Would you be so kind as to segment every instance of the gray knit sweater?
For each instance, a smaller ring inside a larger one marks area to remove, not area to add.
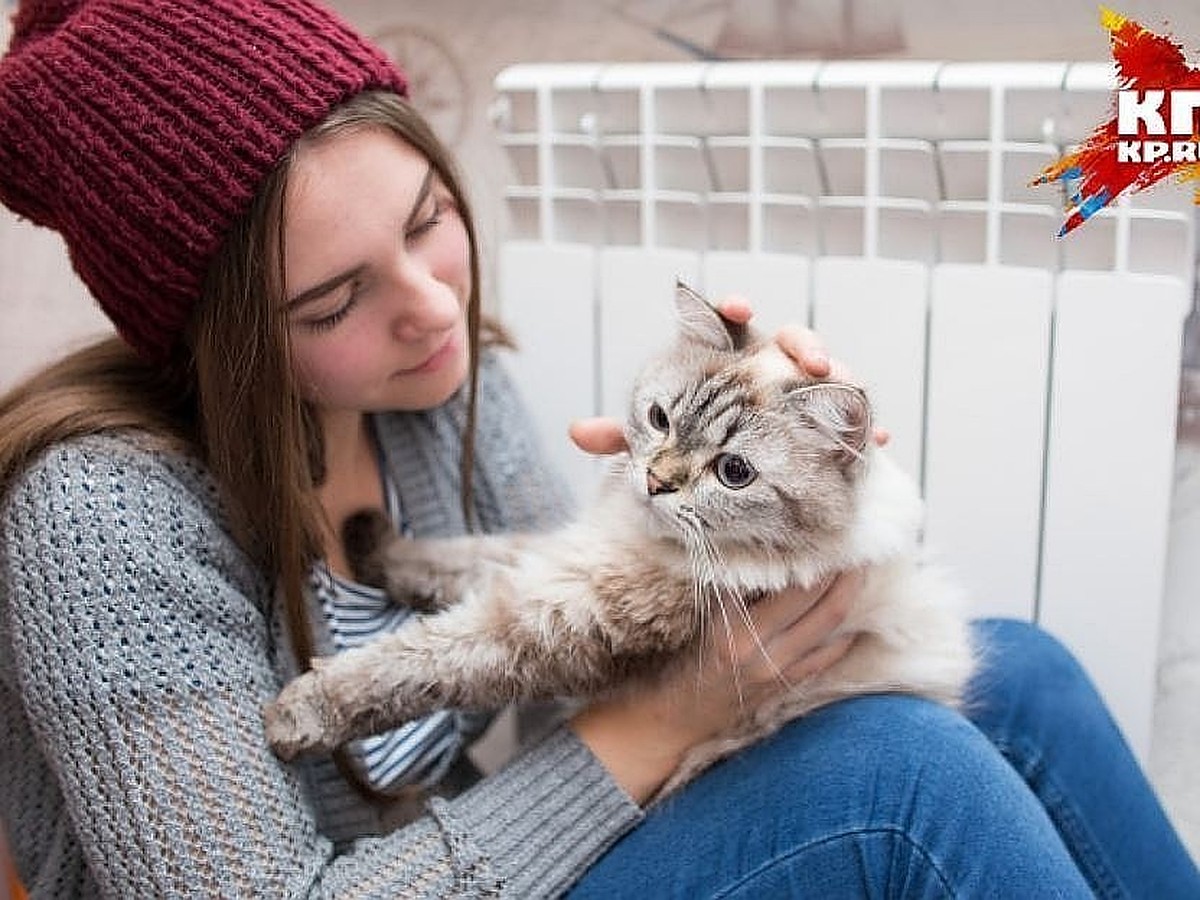
[[[264,739],[260,710],[297,666],[281,638],[279,610],[266,581],[231,540],[213,482],[195,461],[151,451],[128,435],[88,437],[54,447],[23,475],[0,509],[0,817],[7,823],[11,847],[32,897],[510,897],[531,898],[559,895],[613,842],[640,819],[640,811],[569,731],[561,730],[454,800],[434,800],[424,818],[387,834],[385,811],[361,799],[326,761],[287,767],[274,758]],[[483,364],[476,480],[477,513],[484,530],[547,526],[561,517],[564,504],[537,451],[516,396],[496,361]],[[457,470],[462,406],[457,400],[429,413],[381,415],[376,425],[416,536],[462,533]],[[318,650],[328,649],[328,635],[318,635]]]

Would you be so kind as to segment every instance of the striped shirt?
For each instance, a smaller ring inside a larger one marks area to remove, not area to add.
[[[350,753],[370,786],[377,791],[393,792],[407,785],[431,786],[440,781],[466,747],[485,730],[494,715],[488,712],[470,712],[448,709],[411,721],[393,730],[353,742],[349,746]],[[338,652],[365,644],[395,630],[413,614],[411,610],[390,600],[383,590],[342,578],[321,562],[313,570],[311,584],[335,648]],[[412,538],[412,530],[405,513],[400,493],[385,466],[381,466],[387,515],[405,538]]]

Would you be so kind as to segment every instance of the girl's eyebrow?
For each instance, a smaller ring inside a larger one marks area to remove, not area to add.
[[[360,276],[364,269],[365,265],[360,265],[330,278],[300,293],[288,300],[284,309],[289,312],[294,310],[334,290],[343,284]]]
[[[318,284],[301,292],[288,300],[285,305],[285,310],[290,312],[334,290],[346,282],[360,276],[366,267],[361,264],[351,269],[333,276]],[[417,224],[417,219],[429,196],[432,189],[434,170],[429,166],[418,189],[416,197],[404,225],[405,232]]]
[[[419,188],[409,215],[405,223],[405,231],[409,230],[417,224],[417,219],[431,192],[434,174],[433,166],[429,165]]]

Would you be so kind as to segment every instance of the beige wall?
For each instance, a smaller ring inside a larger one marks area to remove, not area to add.
[[[0,209],[0,323],[0,390],[11,384],[19,377],[74,343],[112,328],[89,300],[86,290],[70,269],[63,244],[56,234],[18,220],[6,209]],[[6,14],[0,24],[0,45],[7,46],[10,25]],[[2,8],[7,13],[12,6],[4,4]]]
[[[15,382],[18,378],[65,349],[96,335],[112,330],[107,321],[91,301],[86,289],[70,269],[63,244],[55,233],[18,221],[5,210],[0,218],[0,303],[3,309],[3,327],[0,331],[0,389]]]

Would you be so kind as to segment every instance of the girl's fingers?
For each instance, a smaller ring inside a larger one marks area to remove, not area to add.
[[[825,587],[814,604],[808,609],[795,611],[794,618],[778,631],[779,636],[809,636],[813,645],[822,643],[845,622],[852,605],[858,597],[865,583],[865,572],[856,569],[838,573]]]
[[[598,455],[609,455],[622,452],[628,449],[621,426],[616,420],[596,417],[576,420],[569,425],[569,434],[572,440],[578,447],[586,452]]]
[[[753,608],[752,619],[755,631],[751,634],[748,626],[741,625],[732,646],[738,658],[757,675],[762,665],[773,671],[787,667],[814,650],[827,644],[846,620],[851,605],[859,595],[864,577],[860,571],[840,573],[825,589],[786,589],[764,600]]]
[[[789,628],[818,605],[829,590],[835,580],[834,576],[810,588],[789,587],[764,598],[752,607],[751,618],[762,640],[769,640],[779,633]]]
[[[848,367],[839,361],[834,359],[829,359],[829,372],[828,377],[834,381],[854,383],[854,379]]]
[[[715,304],[716,308],[723,318],[733,323],[743,325],[750,321],[753,315],[752,309],[748,301],[742,297],[734,295],[722,299]]]
[[[831,361],[822,341],[811,329],[793,325],[782,328],[775,337],[777,344],[809,375],[816,378],[824,378],[830,376],[832,369]]]
[[[862,572],[856,570],[839,574],[815,604],[777,632],[763,639],[763,647],[770,659],[762,661],[772,670],[787,670],[811,654],[821,650],[833,641],[838,631],[845,623],[852,605],[860,594],[865,578]]]
[[[848,633],[840,636],[806,654],[782,670],[783,677],[789,685],[798,684],[828,669],[846,655],[858,637],[857,633]]]

